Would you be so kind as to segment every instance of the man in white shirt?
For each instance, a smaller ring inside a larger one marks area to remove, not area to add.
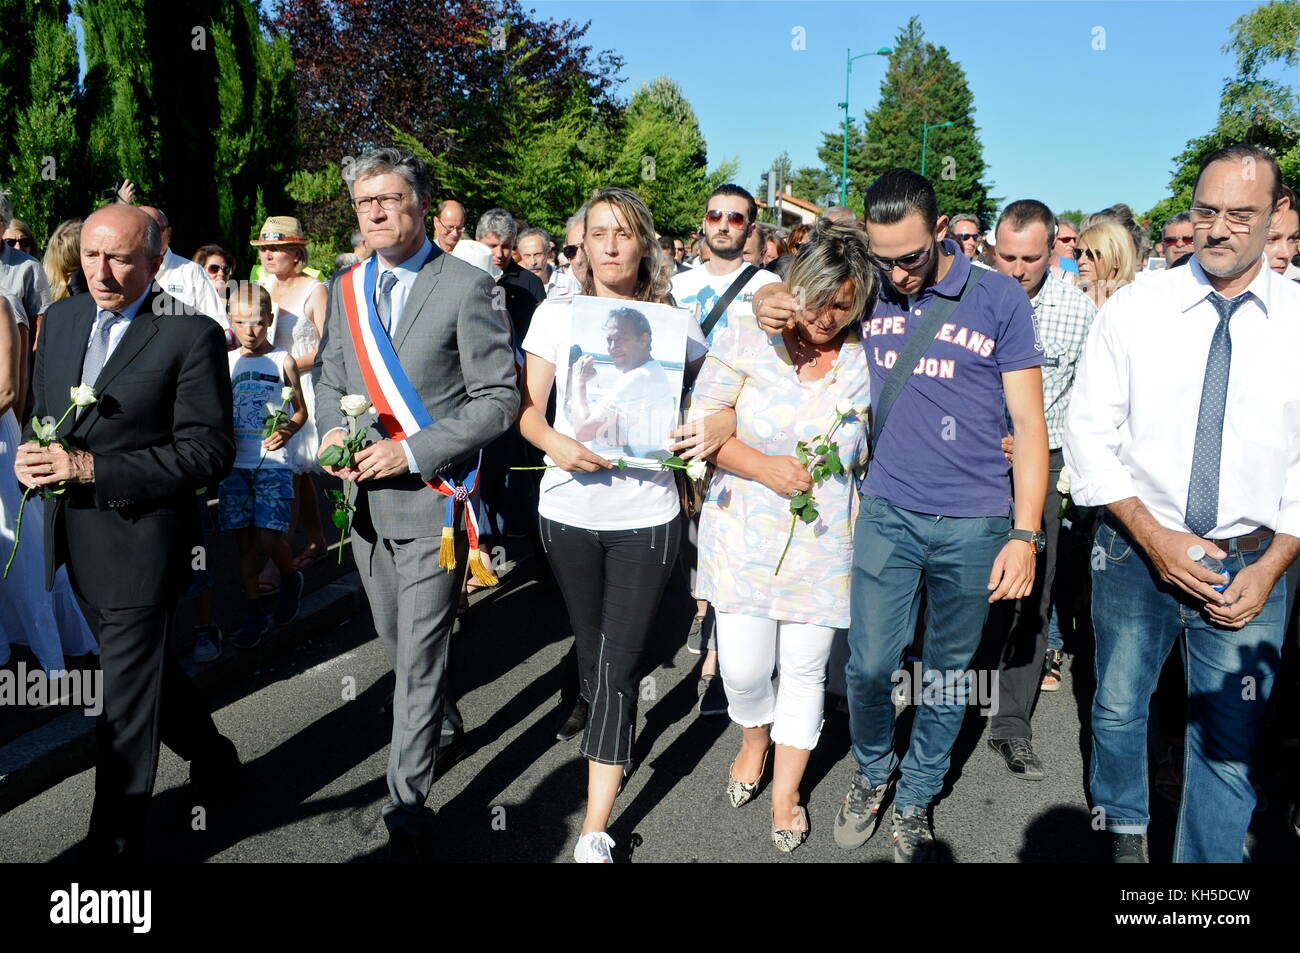
[[[1256,146],[1233,145],[1210,154],[1200,169],[1191,211],[1196,251],[1187,266],[1154,274],[1115,292],[1097,317],[1078,372],[1068,418],[1065,454],[1076,502],[1107,507],[1092,556],[1097,687],[1093,710],[1092,800],[1114,840],[1116,862],[1144,862],[1148,809],[1146,726],[1148,705],[1162,662],[1181,638],[1189,699],[1184,786],[1174,850],[1175,862],[1240,862],[1256,797],[1249,778],[1256,742],[1280,656],[1285,628],[1285,587],[1277,582],[1300,550],[1300,383],[1292,365],[1300,347],[1300,288],[1266,267],[1262,254],[1270,223],[1284,207],[1276,161]],[[1230,582],[1188,552],[1221,560]]]
[[[207,315],[226,327],[225,310],[212,282],[206,277],[201,266],[178,255],[170,249],[172,230],[167,217],[162,211],[154,207],[142,206],[141,210],[153,218],[158,225],[163,237],[164,261],[155,279],[156,286],[173,298],[200,313]]]
[[[549,235],[543,229],[535,227],[526,230],[518,236],[516,243],[521,265],[544,283],[546,298],[571,296],[580,292],[576,279],[549,264],[547,257],[550,241]]]

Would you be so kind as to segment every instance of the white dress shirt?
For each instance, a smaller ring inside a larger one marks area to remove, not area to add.
[[[567,297],[581,294],[581,289],[576,279],[571,275],[552,266],[545,287],[546,298]]]
[[[138,313],[145,298],[149,293],[148,289],[140,297],[119,312],[124,320],[117,321],[110,327],[107,346],[104,358],[104,366],[107,366],[112,355],[124,337],[132,321]],[[103,309],[97,307],[96,314],[96,321],[105,313]],[[83,381],[82,383],[93,385],[95,381]],[[92,335],[94,327],[92,322]]]
[[[1074,500],[1083,505],[1101,505],[1136,496],[1162,527],[1186,533],[1185,513],[1206,362],[1219,317],[1208,297],[1214,289],[1195,258],[1187,266],[1163,271],[1119,289],[1105,304],[1094,323],[1076,378],[1067,422],[1065,456]],[[1245,293],[1250,297],[1229,320],[1232,351],[1222,442],[1217,524],[1208,537],[1221,540],[1263,527],[1300,537],[1300,371],[1300,286],[1271,271],[1265,262]]]
[[[155,279],[156,284],[167,294],[191,308],[216,320],[224,329],[226,324],[224,307],[214,285],[197,263],[181,257],[169,248],[164,256],[164,260]]]

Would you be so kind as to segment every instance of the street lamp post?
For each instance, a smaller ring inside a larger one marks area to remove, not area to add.
[[[853,60],[868,56],[879,55],[887,56],[893,53],[892,47],[881,47],[876,51],[853,56],[850,49],[846,49],[846,79],[845,100],[837,105],[844,110],[844,123],[840,196],[841,205],[847,205],[847,157],[849,118],[849,82]]]
[[[920,173],[923,177],[925,175],[926,161],[926,150],[928,138],[928,133],[931,128],[937,128],[950,127],[955,124],[951,121],[947,121],[939,124],[933,124],[923,123],[923,144]]]

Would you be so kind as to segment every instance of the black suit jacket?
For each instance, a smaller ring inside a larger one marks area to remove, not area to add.
[[[511,319],[513,343],[516,348],[520,348],[529,328],[533,314],[537,306],[546,298],[545,285],[531,272],[511,260],[498,281],[498,285],[504,290],[506,309]]]
[[[95,483],[72,486],[45,505],[46,587],[51,588],[56,567],[66,563],[74,589],[94,607],[108,609],[160,605],[177,598],[187,588],[198,530],[194,495],[199,488],[215,485],[230,472],[235,456],[230,378],[224,334],[210,317],[185,313],[185,307],[166,294],[150,291],[95,383],[98,402],[59,428],[72,447],[89,451],[94,457]],[[70,404],[70,389],[80,383],[83,360],[98,307],[89,293],[55,302],[46,314],[32,381],[35,417],[59,419]],[[28,421],[25,438],[33,437]]]

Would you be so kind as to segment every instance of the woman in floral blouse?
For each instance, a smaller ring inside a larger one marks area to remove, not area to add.
[[[736,808],[753,798],[773,741],[776,749],[772,787],[772,840],[779,851],[792,851],[807,837],[808,819],[799,802],[799,784],[821,729],[827,663],[835,631],[848,625],[855,486],[867,459],[869,386],[867,362],[855,319],[865,313],[874,290],[874,271],[868,259],[865,237],[857,229],[823,221],[792,267],[787,283],[805,303],[792,328],[770,338],[753,322],[734,322],[719,335],[694,388],[691,416],[697,419],[731,406],[737,415],[737,433],[716,454],[717,469],[701,514],[697,597],[715,605],[721,669],[731,717],[744,728],[741,750],[731,768],[727,791]],[[820,460],[816,447],[834,442],[841,464],[814,487],[810,476]],[[790,505],[803,503],[811,490],[816,514],[809,523],[793,517]],[[805,465],[798,457],[802,441],[812,452]],[[771,673],[779,663],[780,688],[774,691]]]

